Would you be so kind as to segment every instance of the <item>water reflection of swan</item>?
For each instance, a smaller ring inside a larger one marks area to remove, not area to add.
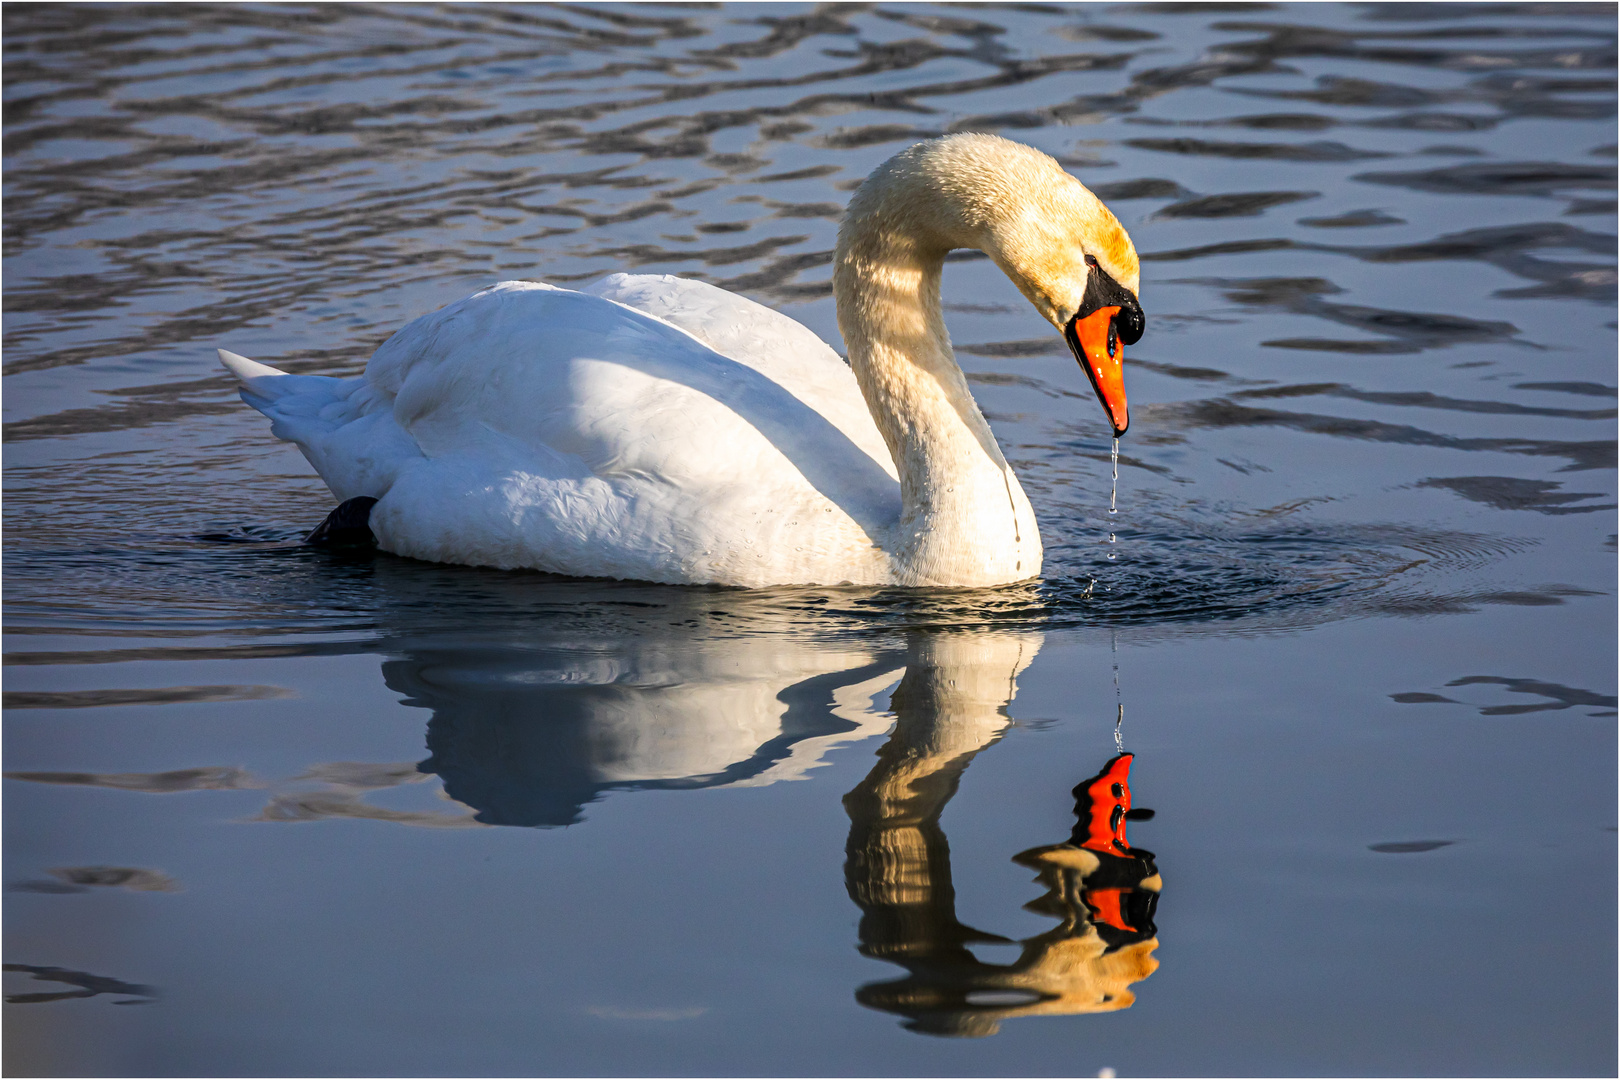
[[[989,1035],[1007,1017],[1119,1010],[1134,1002],[1131,986],[1156,969],[1153,917],[1159,882],[1151,853],[1128,846],[1131,755],[1121,755],[1075,789],[1078,823],[1069,841],[1016,855],[1047,891],[1027,907],[1060,920],[1051,930],[1025,940],[1017,961],[1003,965],[984,963],[969,950],[974,942],[1015,944],[956,920],[949,851],[938,820],[970,761],[1005,730],[1017,679],[1041,647],[1040,635],[957,631],[914,632],[906,649],[817,642],[786,633],[739,634],[689,629],[709,604],[714,617],[759,609],[759,594],[695,595],[687,590],[603,585],[598,607],[577,598],[572,609],[594,617],[541,629],[438,630],[415,622],[427,605],[404,605],[382,669],[387,683],[410,704],[433,710],[427,726],[428,758],[415,765],[318,764],[300,779],[323,789],[277,794],[263,818],[301,822],[327,817],[362,817],[435,827],[474,825],[556,826],[577,822],[585,805],[612,790],[760,785],[804,777],[835,746],[892,731],[873,770],[843,801],[851,821],[845,882],[861,913],[861,953],[905,967],[906,978],[862,986],[858,1001],[906,1016],[915,1030],[944,1034]],[[423,813],[375,807],[364,794],[437,773],[460,813]],[[657,618],[602,614],[611,603],[631,612],[658,609]],[[892,685],[892,713],[874,708],[874,699]]]
[[[1065,338],[1093,382],[1117,435],[1128,425],[1119,348],[1142,334],[1138,257],[1122,226],[1095,196],[1044,153],[993,136],[962,134],[918,144],[878,168],[854,196],[839,235],[832,274],[840,327],[850,352],[848,367],[809,330],[770,309],[696,281],[615,275],[581,293],[532,282],[505,282],[413,322],[378,349],[362,378],[344,380],[287,374],[221,350],[220,357],[243,383],[243,398],[272,418],[274,434],[297,443],[329,486],[387,551],[436,561],[673,583],[986,586],[1032,579],[1041,571],[1042,547],[1033,511],[968,388],[940,314],[939,287],[944,258],[954,247],[984,250]]]
[[[1130,987],[1155,971],[1156,932],[1152,919],[1161,882],[1151,853],[1127,845],[1130,755],[1122,754],[1075,789],[1077,825],[1069,841],[1020,853],[1016,861],[1034,869],[1047,893],[1026,906],[1061,921],[1049,931],[1024,940],[1017,960],[1007,964],[986,964],[969,949],[973,943],[1013,944],[1006,939],[965,926],[956,917],[948,845],[938,819],[973,756],[1000,735],[1017,676],[1033,654],[1027,637],[935,635],[917,640],[892,705],[898,721],[872,772],[844,800],[851,822],[846,865],[846,886],[863,913],[859,933],[863,955],[899,964],[909,973],[902,979],[865,985],[856,994],[861,1004],[907,1016],[910,1029],[940,1035],[981,1036],[996,1033],[1001,1020],[1017,1016],[1110,1011],[1127,1008],[1135,1001]]]
[[[279,785],[263,817],[281,822],[360,817],[428,828],[494,824],[553,826],[579,821],[585,805],[615,790],[750,786],[808,777],[833,747],[887,732],[893,717],[872,707],[872,698],[899,680],[907,653],[890,638],[874,640],[866,605],[885,602],[876,590],[707,590],[639,583],[588,581],[367,558],[341,560],[352,600],[381,612],[384,681],[409,704],[428,711],[425,761],[324,762]],[[1039,597],[1032,586],[1012,586],[971,600],[949,593],[938,604],[910,596],[905,610],[933,625],[972,624],[1032,608]],[[455,802],[450,808],[411,797],[437,788]]]
[[[403,657],[384,663],[384,678],[409,703],[433,709],[426,736],[430,756],[417,767],[442,777],[446,795],[477,810],[476,820],[490,824],[552,827],[578,821],[582,807],[611,789],[688,788],[762,784],[800,777],[836,744],[881,733],[890,721],[867,707],[873,694],[895,681],[896,657],[877,651],[817,646],[785,638],[659,638],[626,641],[558,641],[540,647],[433,639],[414,642]]]

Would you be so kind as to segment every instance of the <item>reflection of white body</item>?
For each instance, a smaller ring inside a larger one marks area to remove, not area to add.
[[[579,821],[584,807],[612,789],[754,786],[803,777],[835,747],[887,731],[890,721],[871,701],[898,678],[896,655],[772,635],[745,638],[697,633],[682,637],[664,629],[625,639],[490,639],[431,636],[393,640],[400,658],[384,663],[385,681],[411,704],[433,710],[426,729],[429,757],[417,767],[441,777],[446,795],[470,807],[484,824],[559,826]]]
[[[1037,577],[1043,552],[1032,509],[967,388],[940,314],[939,282],[945,254],[958,246],[986,250],[1056,327],[1075,318],[1096,266],[1134,291],[1137,257],[1119,224],[1094,196],[1044,154],[991,136],[965,135],[918,145],[882,166],[857,192],[840,235],[833,280],[849,367],[805,327],[759,305],[704,284],[665,277],[612,276],[581,293],[528,282],[505,282],[411,323],[378,349],[362,379],[291,376],[222,350],[221,359],[244,382],[243,398],[272,418],[276,435],[296,442],[339,498],[377,497],[370,524],[384,550],[431,560],[674,583],[996,585]]]
[[[512,789],[548,785],[572,792],[571,799],[595,797],[588,790],[624,786],[756,786],[805,777],[831,749],[889,731],[895,717],[873,702],[909,669],[897,654],[830,646],[786,636],[641,639],[620,643],[561,642],[539,649],[437,640],[402,641],[404,659],[385,664],[386,681],[412,704],[433,709],[428,742],[435,755],[428,767],[443,774],[453,794],[485,786]],[[931,722],[912,733],[923,762],[949,761],[987,746],[1004,729],[1015,678],[1041,646],[1038,635],[943,634],[912,653],[906,687],[929,687]]]
[[[783,736],[783,719],[790,707],[781,694],[807,679],[869,666],[878,658],[871,653],[817,647],[785,639],[711,640],[687,647],[666,641],[642,650],[633,645],[607,662],[577,668],[567,686],[585,704],[579,771],[604,785],[717,777],[755,757],[765,745]],[[885,731],[891,718],[871,709],[872,698],[900,677],[899,669],[835,692],[835,715],[857,724],[857,730],[805,739],[765,772],[752,774],[738,783],[753,784],[800,778],[833,747]],[[545,711],[547,694],[537,688],[528,701],[539,711]],[[491,700],[480,707],[502,707]],[[464,695],[471,686],[455,687]],[[457,706],[475,704],[463,698]]]
[[[384,817],[411,825],[471,824],[472,818],[384,811],[355,796],[436,773],[449,797],[468,806],[483,824],[560,825],[579,820],[583,807],[614,788],[751,787],[810,777],[834,749],[888,733],[896,718],[878,702],[912,668],[909,685],[929,685],[938,702],[920,748],[927,759],[949,760],[987,745],[1003,730],[1016,676],[1037,653],[1042,639],[1036,634],[958,633],[929,636],[930,645],[912,650],[811,638],[792,632],[801,616],[792,610],[748,603],[749,593],[707,594],[684,590],[615,588],[600,599],[621,605],[593,619],[593,627],[512,628],[445,632],[419,621],[439,587],[405,564],[378,564],[376,584],[400,600],[394,627],[385,640],[384,680],[408,705],[427,710],[428,760],[382,767],[339,762],[315,766],[301,780],[331,788],[278,794],[273,820],[303,820],[333,816]]]
[[[784,734],[782,723],[788,707],[782,695],[796,684],[818,676],[865,667],[880,659],[876,655],[830,650],[780,639],[773,641],[715,642],[711,654],[684,657],[698,665],[686,668],[674,684],[652,686],[611,701],[593,715],[594,744],[603,754],[593,764],[598,777],[607,782],[690,777],[721,773]],[[921,654],[929,670],[916,673],[938,697],[936,719],[924,736],[923,755],[946,760],[977,750],[994,740],[1009,722],[1005,709],[1015,691],[1015,677],[1032,661],[1042,642],[1039,635],[963,634],[934,637]],[[833,690],[833,715],[857,725],[853,730],[794,741],[790,754],[763,771],[732,783],[736,786],[757,786],[781,780],[800,779],[835,747],[887,732],[894,714],[876,709],[874,699],[896,684],[909,669],[900,667]],[[650,674],[645,670],[615,685],[626,686]]]
[[[833,749],[887,732],[894,719],[873,701],[897,682],[904,668],[889,668],[880,654],[811,645],[786,638],[580,645],[565,642],[540,649],[436,638],[393,642],[404,656],[384,663],[385,679],[412,704],[430,709],[428,761],[379,764],[344,762],[316,764],[271,800],[262,820],[302,821],[353,816],[431,827],[477,824],[563,825],[577,820],[581,807],[612,788],[757,786],[806,778]],[[435,772],[444,780],[444,796],[469,808],[472,814],[390,809],[363,800],[368,792],[428,779]],[[785,723],[794,687],[829,675],[832,686],[800,703],[811,706],[798,724]]]

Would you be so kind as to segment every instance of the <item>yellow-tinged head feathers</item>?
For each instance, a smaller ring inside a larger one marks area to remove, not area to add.
[[[839,239],[840,259],[862,243],[863,236],[888,244],[900,239],[937,255],[955,247],[974,247],[990,255],[1046,318],[1059,327],[1077,311],[1087,283],[1087,254],[1115,281],[1137,295],[1140,277],[1138,257],[1128,234],[1103,203],[1048,155],[1038,150],[991,134],[963,133],[926,141],[905,149],[876,169],[853,197]]]

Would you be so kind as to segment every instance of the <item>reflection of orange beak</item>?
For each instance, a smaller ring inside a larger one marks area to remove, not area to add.
[[[1126,816],[1132,809],[1129,774],[1134,755],[1125,752],[1111,760],[1099,775],[1075,791],[1077,799],[1083,797],[1089,800],[1088,819],[1085,823],[1087,836],[1081,847],[1116,855],[1128,854],[1131,850],[1126,835]]]
[[[1124,908],[1124,898],[1136,890],[1125,888],[1109,888],[1083,891],[1082,896],[1083,900],[1091,910],[1095,920],[1127,932],[1135,932],[1136,928],[1127,923]]]
[[[1065,335],[1080,364],[1086,371],[1108,415],[1116,437],[1123,435],[1129,426],[1127,403],[1123,385],[1123,347],[1113,320],[1120,310],[1118,306],[1106,306],[1070,323]]]

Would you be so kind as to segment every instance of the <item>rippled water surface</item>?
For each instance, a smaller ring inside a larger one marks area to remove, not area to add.
[[[1616,13],[1613,5],[92,6],[47,4],[4,8],[5,806],[6,1070],[9,1075],[914,1074],[1614,1074],[1616,1063],[1615,731]],[[957,130],[994,131],[1048,151],[1110,203],[1142,252],[1147,333],[1126,359],[1133,424],[1121,447],[1118,515],[1109,517],[1109,428],[1065,346],[986,258],[953,255],[943,292],[958,359],[1040,516],[1048,561],[1039,583],[993,591],[685,589],[448,567],[301,546],[333,499],[215,366],[218,345],[299,372],[351,374],[401,324],[502,278],[580,283],[613,271],[668,272],[712,282],[792,314],[840,349],[828,279],[835,230],[848,194],[875,165],[913,140]]]

